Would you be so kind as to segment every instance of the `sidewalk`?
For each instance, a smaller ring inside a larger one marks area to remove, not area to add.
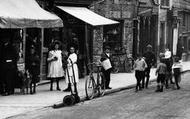
[[[37,93],[33,95],[27,94],[29,95],[23,95],[19,94],[19,89],[16,89],[16,93],[15,95],[5,96],[0,96],[0,119],[2,119],[8,117],[35,110],[43,108],[57,104],[61,103],[64,96],[70,94],[70,92],[66,93],[67,92],[57,91],[55,89],[56,87],[54,86],[54,91],[49,91],[49,87],[50,87],[47,81],[44,81],[40,83],[37,88]],[[112,87],[112,89],[111,90],[107,90],[106,93],[111,93],[125,89],[134,87],[135,83],[136,85],[136,80],[134,74],[135,73],[118,73],[116,74],[111,74],[111,78],[110,87]],[[84,90],[85,84],[85,78],[81,79],[80,80],[80,84],[79,82],[78,89],[79,95],[83,100],[85,96],[85,88]],[[190,70],[190,62],[183,62],[183,71],[185,71]],[[155,73],[155,69],[151,69],[150,78],[151,81],[155,79],[156,78]],[[60,87],[62,90],[67,87],[67,84],[66,86],[65,81],[61,81],[60,83]]]

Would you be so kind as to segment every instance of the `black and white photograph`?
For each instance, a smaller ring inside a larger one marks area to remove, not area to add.
[[[0,119],[190,119],[190,81],[188,77],[190,77],[190,0],[0,0]]]

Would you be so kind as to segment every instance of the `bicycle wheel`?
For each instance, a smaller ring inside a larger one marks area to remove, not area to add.
[[[95,93],[95,82],[93,77],[89,77],[86,79],[85,86],[86,98],[88,99],[92,99],[94,97]]]
[[[105,84],[105,78],[103,74],[101,73],[100,72],[99,83],[100,83],[99,86],[99,95],[102,96],[105,94],[105,89],[106,91]]]

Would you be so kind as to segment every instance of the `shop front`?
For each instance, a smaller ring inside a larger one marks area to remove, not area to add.
[[[62,32],[63,36],[62,35],[63,42],[67,44],[66,47],[70,47],[68,46],[73,45],[75,46],[77,50],[78,58],[79,76],[81,77],[85,76],[87,73],[87,67],[86,67],[88,63],[94,61],[94,49],[99,46],[94,44],[96,39],[94,39],[94,33],[97,31],[94,29],[99,28],[103,28],[103,26],[112,24],[116,24],[119,23],[119,22],[108,19],[97,14],[93,12],[85,7],[80,7],[62,6],[58,6],[55,8],[57,8],[55,12],[62,19],[64,23],[64,27]]]
[[[42,78],[43,73],[42,71],[44,59],[43,61],[43,55],[44,33],[44,28],[46,28],[63,27],[63,23],[61,19],[57,16],[49,12],[48,12],[41,8],[35,0],[8,0],[4,1],[0,1],[0,39],[9,39],[11,46],[15,48],[16,53],[15,54],[17,58],[17,64],[18,70],[25,70],[25,64],[27,63],[26,58],[31,47],[35,47],[37,53],[40,58],[39,75],[40,73],[39,77]],[[5,43],[1,41],[0,43],[1,51],[0,55],[2,56],[4,51],[3,46]],[[4,74],[1,74],[2,77],[4,77]],[[1,66],[2,64],[2,59],[1,61]]]

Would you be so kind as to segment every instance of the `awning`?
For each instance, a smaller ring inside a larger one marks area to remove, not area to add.
[[[152,15],[152,9],[146,9],[146,10],[139,12],[139,14],[137,15],[148,16]]]
[[[109,19],[99,15],[84,7],[70,7],[60,6],[56,6],[60,9],[77,18],[93,26],[105,25],[114,24],[120,23],[119,22]]]
[[[0,0],[0,28],[25,28],[34,27],[41,28],[58,27],[62,27],[63,25],[62,20],[57,16],[41,8],[35,0]]]

